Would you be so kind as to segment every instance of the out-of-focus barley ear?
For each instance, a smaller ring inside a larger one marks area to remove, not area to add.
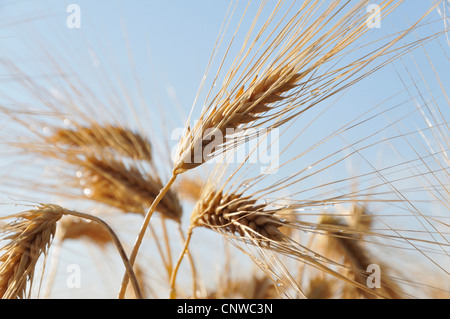
[[[80,123],[85,116],[69,117],[70,125],[61,125],[57,122],[41,120],[35,117],[31,111],[23,113],[29,117],[18,117],[14,110],[8,110],[4,112],[31,134],[26,141],[9,143],[15,148],[30,153],[35,153],[46,159],[55,159],[66,169],[63,178],[70,181],[66,186],[72,191],[68,195],[63,191],[59,193],[54,187],[48,190],[40,187],[40,190],[54,193],[58,195],[73,198],[73,190],[84,198],[114,207],[126,213],[133,213],[144,214],[163,186],[158,170],[155,165],[153,152],[150,138],[139,132],[118,124],[101,123],[90,119],[90,123]],[[179,222],[182,214],[182,209],[175,191],[170,191],[157,210],[166,217]],[[35,126],[46,128],[46,135],[42,131],[30,129]]]
[[[89,126],[83,126],[76,129],[56,128],[50,129],[53,133],[44,142],[51,147],[45,147],[40,151],[44,156],[57,158],[70,165],[77,171],[73,187],[82,189],[86,198],[117,208],[126,213],[137,213],[143,215],[155,198],[163,185],[157,171],[153,166],[151,146],[150,141],[145,137],[128,129],[112,125],[100,125],[94,122]],[[169,191],[158,207],[158,211],[166,217],[179,222],[182,214],[181,205],[174,191]],[[146,161],[148,165],[144,168],[138,165],[138,161]]]
[[[196,203],[199,198],[200,198],[203,185],[203,180],[199,177],[195,177],[183,176],[178,182],[175,187],[176,187],[177,192],[182,199],[185,199],[190,201]]]
[[[152,149],[150,141],[144,136],[131,130],[111,124],[101,125],[93,121],[89,126],[82,126],[74,128],[63,127],[61,128],[55,128],[53,133],[45,139],[49,145],[54,145],[75,150],[82,148],[84,152],[91,152],[94,154],[100,152],[108,152],[117,153],[122,156],[130,158],[134,160],[142,160],[148,162],[152,162]]]
[[[370,230],[373,224],[373,219],[374,217],[369,214],[368,215],[367,207],[358,205],[356,203],[352,205],[351,212],[351,226],[357,231],[363,234],[365,232]]]
[[[75,167],[79,168],[77,181],[74,185],[75,188],[77,183],[84,191],[84,195],[90,200],[105,204],[117,208],[126,213],[135,213],[144,215],[147,207],[149,207],[156,197],[163,186],[158,174],[147,173],[132,163],[128,163],[105,156],[90,156],[84,159],[78,158],[66,159]],[[182,215],[182,208],[177,195],[174,191],[169,190],[166,195],[161,201],[158,210],[162,215],[179,223]]]
[[[69,240],[73,240],[86,239],[95,244],[103,248],[106,244],[112,243],[112,239],[110,233],[101,225],[92,221],[76,217],[71,216],[67,216],[62,218],[59,224],[59,240],[63,242]]]
[[[380,282],[381,286],[377,290],[383,295],[389,298],[398,299],[402,298],[403,292],[399,285],[390,279],[387,273],[389,269],[384,263],[372,257],[361,244],[360,238],[354,234],[351,228],[344,221],[334,217],[328,216],[322,216],[319,224],[328,228],[327,234],[328,250],[334,253],[338,253],[344,260],[344,264],[348,265],[348,270],[356,282],[362,285],[366,285],[367,279],[371,274],[368,270],[370,265],[374,264],[378,265],[382,270]],[[376,297],[366,290],[361,290],[357,287],[349,285],[348,288],[355,292],[354,296],[359,294],[367,298],[372,298]]]
[[[306,298],[311,299],[330,299],[334,297],[336,292],[336,282],[332,280],[328,279],[323,276],[316,276],[309,279],[309,284],[308,289],[306,293]]]
[[[162,187],[162,183],[157,173],[147,173],[136,165],[112,158],[103,156],[90,156],[83,159],[74,157],[66,160],[78,169],[72,184],[72,188],[77,188],[83,192],[83,197],[89,200],[107,205],[116,208],[125,213],[132,213],[144,215],[147,207],[153,202]],[[182,207],[175,190],[169,190],[158,207],[157,211],[167,218],[179,223],[182,215]]]
[[[246,278],[225,278],[225,280],[220,280],[216,286],[214,291],[209,291],[204,298],[209,299],[233,299],[237,298],[242,299],[274,299],[278,298],[274,284],[267,276],[262,276],[255,273]]]

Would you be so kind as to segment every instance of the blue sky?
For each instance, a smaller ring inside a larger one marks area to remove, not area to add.
[[[230,1],[141,1],[137,0],[129,1],[63,1],[42,0],[38,1],[20,1],[0,8],[1,23],[9,27],[1,29],[1,36],[18,38],[7,43],[13,47],[19,45],[19,41],[29,42],[37,37],[44,43],[50,43],[54,41],[63,41],[72,46],[71,53],[85,56],[88,46],[79,39],[80,34],[90,40],[94,49],[111,50],[109,54],[117,55],[118,68],[125,68],[128,62],[125,51],[122,24],[125,25],[133,54],[139,69],[148,70],[150,56],[152,65],[160,77],[159,84],[164,88],[168,81],[173,87],[185,107],[190,107],[222,23]],[[431,1],[407,0],[398,12],[394,13],[391,19],[383,21],[381,29],[377,30],[379,35],[388,34],[395,28],[400,29],[408,19],[412,21],[430,5]],[[82,27],[78,30],[65,28],[66,7],[73,3],[79,4],[81,9]],[[49,15],[48,18],[33,21],[32,26],[37,34],[33,36],[28,23],[21,24],[16,32],[11,33],[8,22],[41,15]],[[241,1],[241,8],[247,2]],[[54,45],[63,49],[57,42]],[[148,76],[142,70],[143,76]]]

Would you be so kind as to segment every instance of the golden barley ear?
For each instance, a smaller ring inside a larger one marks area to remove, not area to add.
[[[2,239],[8,242],[1,249],[2,253],[0,257],[0,298],[9,299],[25,298],[29,296],[36,266],[40,258],[48,253],[50,245],[55,234],[56,224],[63,214],[63,212],[60,207],[51,205],[44,205],[32,210],[7,217],[17,219],[2,228]]]
[[[266,73],[262,79],[255,79],[246,91],[242,86],[233,99],[227,98],[221,102],[219,107],[211,110],[208,115],[203,117],[201,122],[199,120],[193,128],[193,132],[188,131],[182,138],[180,142],[179,155],[174,166],[174,174],[180,174],[203,164],[223,145],[220,141],[217,146],[205,151],[215,135],[226,138],[229,134],[230,130],[235,131],[247,124],[262,118],[264,114],[271,110],[271,105],[277,102],[281,102],[288,97],[282,95],[294,88],[298,82],[303,76],[302,74],[296,74],[294,68],[287,65],[277,70],[273,70]],[[197,147],[200,151],[200,157],[197,156]]]
[[[240,193],[224,194],[223,191],[216,191],[208,184],[203,190],[191,215],[191,219],[185,243],[180,256],[172,272],[171,281],[171,298],[176,298],[176,280],[179,267],[184,256],[187,251],[192,235],[193,229],[197,227],[205,227],[224,235],[224,236],[235,238],[242,241],[247,242],[260,248],[270,248],[273,243],[280,243],[285,240],[285,236],[279,228],[283,226],[286,221],[277,214],[282,214],[282,209],[272,210],[265,204],[256,204],[257,200],[252,199],[250,196],[244,196]]]
[[[196,122],[192,126],[189,118],[179,144],[174,164],[173,175],[178,175],[195,168],[232,147],[236,139],[245,144],[245,139],[255,135],[253,130],[261,128],[269,130],[277,128],[294,119],[311,108],[370,75],[400,55],[393,47],[419,23],[430,11],[409,28],[399,33],[369,53],[361,53],[360,57],[351,57],[355,50],[352,46],[370,30],[367,24],[370,14],[363,9],[368,1],[330,1],[327,6],[319,1],[305,1],[294,15],[289,19],[285,16],[278,22],[280,27],[279,33],[271,39],[272,34],[268,33],[267,26],[275,22],[281,0],[267,22],[252,42],[249,38],[254,30],[250,29],[240,51],[233,62],[217,94],[209,95],[204,103]],[[400,6],[403,0],[385,0],[380,5],[380,18],[383,19]],[[337,64],[344,55],[351,56],[350,61]],[[232,135],[240,130],[242,134],[234,139]],[[261,52],[256,52],[259,44],[262,40]],[[394,57],[387,58],[388,53],[394,53]],[[216,77],[220,76],[221,67]],[[227,58],[228,50],[223,59]]]
[[[227,195],[220,191],[211,191],[204,194],[204,196],[200,199],[191,216],[191,223],[193,228],[199,226],[209,228],[215,231],[233,236],[237,234],[240,239],[253,241],[261,245],[269,247],[272,241],[283,241],[283,233],[278,229],[284,224],[282,219],[278,216],[279,210],[274,210],[266,209],[266,204],[256,204],[256,200],[237,194],[231,194]]]

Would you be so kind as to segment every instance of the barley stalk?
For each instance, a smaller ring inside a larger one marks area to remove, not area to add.
[[[136,260],[137,254],[148,226],[151,218],[157,206],[162,199],[169,190],[173,183],[175,182],[176,176],[172,176],[168,183],[162,188],[152,203],[150,207],[145,216],[143,224],[142,224],[137,238],[133,247],[133,249],[130,255],[130,262],[132,266]],[[129,278],[128,274],[126,273],[123,278],[120,292],[119,293],[119,297],[120,299],[124,298],[125,293]]]

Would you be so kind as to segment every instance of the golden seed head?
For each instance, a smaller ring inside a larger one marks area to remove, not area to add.
[[[9,216],[16,219],[1,229],[5,236],[1,239],[8,241],[1,249],[0,262],[0,298],[13,299],[26,297],[27,283],[32,281],[34,276],[35,266],[42,255],[47,253],[56,230],[56,224],[63,214],[64,209],[56,205],[41,205],[35,209]]]
[[[192,216],[192,224],[195,226],[200,226],[212,229],[219,232],[231,234],[237,234],[242,237],[262,241],[279,241],[284,237],[278,228],[284,224],[276,214],[277,210],[266,210],[266,205],[259,205],[249,197],[243,197],[239,195],[225,195],[221,192],[210,192],[203,200],[199,200]]]

